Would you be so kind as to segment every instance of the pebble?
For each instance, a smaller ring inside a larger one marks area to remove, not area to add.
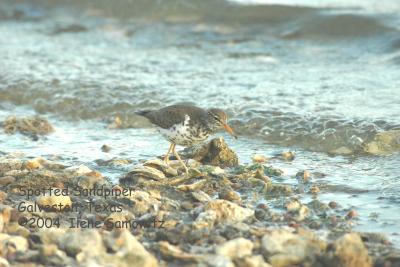
[[[60,195],[61,196],[51,195],[47,195],[38,197],[36,202],[39,206],[44,207],[49,206],[51,210],[60,211],[64,210],[66,208],[71,208],[72,204],[72,202],[70,196],[66,196]]]

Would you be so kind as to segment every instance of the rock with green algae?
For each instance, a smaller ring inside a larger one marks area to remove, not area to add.
[[[222,137],[213,139],[208,143],[204,145],[200,148],[194,151],[193,155],[190,156],[195,160],[208,165],[219,166],[223,168],[226,167],[233,167],[238,165],[238,156],[233,150],[229,148],[224,139]]]

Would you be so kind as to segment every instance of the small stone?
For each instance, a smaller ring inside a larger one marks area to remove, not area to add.
[[[36,158],[29,160],[24,163],[24,168],[28,169],[29,170],[33,170],[43,168],[43,166],[42,164],[45,160],[42,158]]]
[[[103,146],[102,144],[101,151],[107,153],[111,151],[111,147],[105,144]]]
[[[36,203],[40,206],[46,209],[58,211],[62,211],[66,208],[71,208],[72,204],[72,202],[70,196],[66,196],[60,195],[61,196],[51,195],[44,195],[46,196],[41,196],[37,199]]]
[[[358,217],[358,215],[357,211],[353,210],[351,210],[346,214],[345,218],[348,220],[350,220],[354,218]]]
[[[7,198],[7,193],[3,191],[0,190],[0,203],[4,202]]]
[[[338,203],[334,201],[330,201],[328,205],[331,209],[336,209],[338,207]]]
[[[3,176],[5,177],[1,177],[0,180],[0,186],[4,186],[15,182],[16,179],[14,177],[10,176]]]
[[[290,161],[294,160],[295,156],[295,153],[291,151],[286,151],[288,152],[284,152],[280,154],[280,157],[288,161]]]
[[[229,241],[223,244],[218,246],[215,250],[217,254],[225,256],[231,259],[240,258],[247,256],[252,254],[253,244],[250,240],[243,238],[237,238]]]
[[[239,194],[236,192],[232,190],[226,189],[225,188],[220,191],[222,192],[219,192],[219,198],[234,202],[241,202],[241,198]]]
[[[309,192],[312,194],[316,194],[320,192],[320,190],[318,186],[313,185],[313,186],[310,187]]]
[[[302,171],[301,171],[297,173],[296,174],[296,178],[300,180],[301,182],[305,183],[309,182],[309,181],[311,177],[311,173],[306,170]]]

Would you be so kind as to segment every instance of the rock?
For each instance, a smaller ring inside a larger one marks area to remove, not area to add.
[[[318,186],[314,185],[312,185],[309,189],[309,193],[312,194],[316,194],[320,192],[320,190]]]
[[[229,241],[223,244],[218,246],[215,250],[217,254],[225,256],[231,259],[240,258],[247,256],[252,254],[253,244],[250,240],[243,238],[237,238]]]
[[[262,155],[261,155],[256,154],[252,156],[252,161],[255,163],[265,163],[267,161],[267,157],[266,157]]]
[[[131,200],[134,204],[134,205],[131,211],[133,212],[135,216],[140,216],[146,213],[151,212],[157,212],[161,203],[157,198],[151,197],[149,193],[148,192],[136,190],[136,191],[132,192],[127,198]]]
[[[15,178],[12,176],[3,176],[5,177],[1,177],[0,180],[0,186],[5,186],[7,185],[15,182]]]
[[[191,184],[185,184],[177,186],[177,189],[183,191],[187,192],[192,191],[194,191],[202,189],[202,187],[206,185],[207,181],[206,179],[202,179],[202,180],[197,181]]]
[[[302,171],[301,171],[295,174],[296,178],[300,180],[301,182],[305,183],[309,182],[309,181],[311,177],[311,173],[306,170]]]
[[[212,199],[209,195],[204,192],[200,190],[196,191],[191,193],[191,194],[194,199],[200,202],[205,203],[206,203],[212,200]]]
[[[140,242],[127,230],[119,231],[105,232],[103,236],[105,245],[111,251],[115,252],[115,254],[108,254],[104,253],[102,259],[100,266],[106,266],[104,265],[123,267],[157,267],[158,265],[156,258],[146,250]]]
[[[361,267],[369,267],[373,266],[372,261],[368,253],[368,251],[364,245],[359,235],[355,233],[349,233],[344,235],[335,241],[332,245],[328,247],[327,251],[324,256],[324,266],[329,267],[350,267],[354,266]]]
[[[241,202],[241,198],[239,194],[236,192],[235,191],[224,188],[219,193],[219,198],[234,202]]]
[[[395,152],[400,150],[400,130],[392,130],[390,131],[383,132],[375,134],[374,140],[366,144],[365,144],[363,148],[365,152],[375,155],[382,155]]]
[[[9,267],[10,266],[8,261],[4,258],[0,257],[0,267]]]
[[[140,166],[138,167],[137,167],[129,173],[128,172],[128,176],[133,175],[131,176],[136,176],[148,179],[150,179],[158,181],[162,180],[166,178],[165,174],[163,172],[151,167],[145,166]]]
[[[72,166],[65,169],[64,171],[70,175],[80,176],[81,175],[85,175],[90,173],[94,171],[84,165],[78,165],[76,166]]]
[[[23,237],[19,236],[11,236],[7,234],[1,233],[0,234],[0,242],[2,247],[6,247],[11,246],[17,251],[22,252],[24,252],[28,250],[29,246],[27,239]]]
[[[40,158],[35,158],[27,161],[25,162],[23,167],[29,170],[33,170],[41,168],[43,168],[42,162],[43,163],[45,161],[44,159],[39,157]]]
[[[254,215],[254,211],[250,209],[242,207],[236,204],[226,200],[212,200],[204,205],[203,210],[198,216],[195,221],[193,225],[196,228],[206,227],[210,227],[215,224],[222,223],[231,223],[240,222],[253,216]]]
[[[333,154],[344,155],[348,155],[353,153],[353,152],[350,148],[343,146],[341,147],[340,147],[336,149],[329,151],[329,153]]]
[[[261,243],[261,249],[264,256],[273,267],[283,267],[295,265],[315,266],[314,265],[318,258],[325,248],[325,243],[313,237],[293,233],[285,228],[272,230],[263,236]]]
[[[222,137],[213,139],[208,143],[201,147],[201,148],[194,152],[193,159],[202,163],[215,166],[226,167],[232,167],[238,165],[238,157],[235,152],[228,147],[226,143]]]
[[[58,241],[66,234],[66,230],[62,228],[53,228],[45,229],[47,228],[42,228],[36,235],[37,235],[37,237],[43,245],[56,244],[58,244]]]
[[[6,158],[2,157],[1,159],[0,157],[0,174],[4,174],[10,171],[17,170],[21,170],[23,163],[20,159],[14,158]]]
[[[1,190],[0,191],[0,203],[4,202],[7,198],[7,193]]]
[[[111,151],[111,147],[105,144],[103,146],[102,144],[101,151],[107,153]]]
[[[204,266],[211,267],[235,267],[235,265],[228,257],[221,255],[211,255],[205,259],[204,263],[207,264]]]
[[[102,185],[105,181],[104,177],[100,174],[100,173],[92,171],[94,172],[87,173],[86,175],[78,176],[72,179],[73,183],[73,184],[77,185],[81,188],[86,189],[92,189]]]
[[[338,207],[338,203],[334,201],[330,201],[329,204],[328,204],[331,209],[336,209]]]
[[[50,123],[44,118],[39,116],[28,117],[24,118],[17,118],[13,116],[6,119],[2,124],[4,129],[5,133],[10,134],[14,134],[17,132],[28,135],[46,135],[54,131],[54,129]]]
[[[70,266],[74,263],[67,256],[65,252],[58,249],[57,245],[53,244],[48,244],[50,245],[43,245],[39,247],[39,255],[41,262],[47,266],[57,266],[70,265]]]
[[[66,252],[70,256],[74,257],[79,254],[89,256],[87,255],[93,256],[100,255],[104,253],[104,249],[101,236],[100,236],[99,232],[93,229],[89,229],[81,231],[76,229],[71,229],[73,230],[68,231],[58,239],[57,243],[59,248]]]
[[[292,194],[292,188],[290,185],[278,184],[273,184],[273,185],[267,188],[267,196],[279,197],[282,196],[287,196]]]
[[[62,196],[64,195],[57,196],[53,194],[54,195],[47,195],[38,197],[36,203],[40,206],[44,208],[49,210],[60,211],[64,210],[66,208],[71,208],[72,206],[72,202],[70,196]]]
[[[279,156],[279,157],[288,161],[290,161],[294,160],[295,156],[295,153],[291,151],[285,151],[287,152],[282,152]]]
[[[115,158],[107,160],[99,159],[95,160],[95,163],[99,166],[100,166],[119,167],[131,164],[132,162],[132,161],[128,159],[118,158]]]
[[[197,262],[201,260],[205,260],[203,255],[198,255],[190,253],[183,252],[179,247],[171,245],[166,241],[159,241],[158,244],[159,249],[164,259],[174,259],[186,262]]]
[[[355,218],[359,216],[358,215],[357,211],[353,210],[351,210],[346,214],[345,219],[350,220]]]
[[[236,266],[245,267],[272,267],[270,264],[266,263],[261,255],[253,255],[255,256],[250,256],[239,259],[236,259],[235,262],[238,265]]]
[[[4,231],[5,232],[8,234],[12,235],[21,236],[25,238],[28,238],[30,234],[30,231],[26,228],[22,226],[21,226],[17,223],[16,222],[12,222],[12,223],[7,224]]]
[[[177,169],[173,168],[169,165],[168,165],[162,160],[158,159],[155,159],[147,161],[142,165],[156,169],[163,172],[166,175],[171,177],[179,175],[178,174]]]
[[[296,198],[296,200],[289,202],[286,206],[286,208],[292,219],[293,219],[298,222],[303,221],[310,213],[309,208],[305,205],[301,204]]]

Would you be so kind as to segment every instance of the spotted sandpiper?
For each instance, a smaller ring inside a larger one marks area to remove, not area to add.
[[[174,155],[182,165],[188,174],[188,169],[175,149],[176,145],[179,145],[188,147],[205,140],[212,134],[218,130],[223,128],[236,139],[237,138],[233,130],[227,123],[227,115],[223,110],[216,108],[211,108],[206,110],[195,106],[185,105],[172,105],[156,110],[145,110],[136,112],[136,114],[146,117],[152,123],[157,126],[158,130],[171,144],[167,153],[164,158],[164,163],[169,164],[169,156],[172,152]]]

